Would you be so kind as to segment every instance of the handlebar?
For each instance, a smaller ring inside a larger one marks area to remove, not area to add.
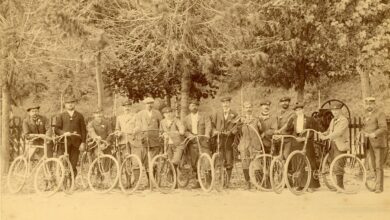
[[[72,133],[68,134],[64,133],[64,134],[54,137],[55,140],[60,140],[66,137],[74,136],[79,137],[81,137],[81,135],[76,133]]]
[[[31,142],[36,140],[38,139],[49,140],[53,140],[53,139],[45,134],[28,134],[25,136],[27,140],[25,140]]]

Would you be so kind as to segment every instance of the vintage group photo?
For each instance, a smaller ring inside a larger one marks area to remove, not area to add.
[[[0,85],[1,89],[0,206],[0,220],[31,219],[201,219],[377,219],[390,219],[390,0],[0,0]]]

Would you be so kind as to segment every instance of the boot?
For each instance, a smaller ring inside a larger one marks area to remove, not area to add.
[[[336,175],[337,186],[338,186],[343,189],[344,189],[343,179],[343,175]]]
[[[225,189],[226,188],[229,188],[230,184],[230,181],[232,173],[232,168],[227,168],[226,170],[227,174],[226,181],[224,184]]]
[[[376,170],[376,178],[375,193],[379,193],[383,192],[383,170]]]
[[[206,180],[207,184],[211,184],[212,180],[212,177],[211,170],[208,170],[206,176]]]
[[[177,179],[177,175],[178,171],[177,173],[178,167],[178,165],[177,164],[173,164],[175,172],[176,172],[176,177]],[[174,188],[177,189],[178,189],[178,180],[176,180],[176,183]]]
[[[246,187],[245,188],[246,190],[250,190],[251,188],[250,178],[249,173],[249,169],[243,169],[243,172],[246,183]]]
[[[134,181],[132,184],[131,180],[131,176],[128,180],[128,186],[126,186],[130,188],[134,183],[134,185],[137,184],[138,180],[139,181],[140,174],[140,170],[138,169],[134,169],[136,170],[133,170],[134,177]]]

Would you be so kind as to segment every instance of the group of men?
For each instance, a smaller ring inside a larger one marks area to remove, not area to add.
[[[276,134],[300,136],[305,129],[319,130],[314,119],[304,114],[304,105],[298,102],[290,109],[291,98],[285,97],[279,100],[280,110],[275,114],[271,114],[270,109],[271,103],[268,99],[261,102],[261,113],[254,113],[252,102],[243,102],[243,116],[231,109],[231,97],[222,97],[221,102],[221,108],[210,115],[199,111],[199,101],[191,100],[189,104],[189,114],[182,120],[178,119],[170,107],[163,108],[161,112],[153,108],[154,98],[148,97],[143,101],[146,109],[136,112],[132,107],[132,101],[125,101],[122,105],[125,113],[117,117],[115,128],[104,119],[102,109],[94,111],[94,119],[86,126],[83,115],[75,110],[75,99],[71,97],[65,100],[65,111],[61,113],[51,125],[46,118],[38,114],[39,106],[35,106],[27,109],[30,116],[23,121],[23,134],[38,133],[50,133],[61,134],[78,133],[80,137],[72,136],[68,142],[68,150],[71,163],[76,175],[77,173],[76,166],[80,151],[85,150],[87,132],[93,138],[98,138],[110,141],[112,131],[120,131],[119,142],[121,149],[128,149],[140,158],[144,166],[147,167],[147,150],[153,158],[161,152],[163,145],[160,140],[161,136],[164,137],[169,157],[176,168],[183,158],[187,158],[195,172],[199,153],[206,153],[211,156],[217,150],[222,153],[227,174],[227,182],[224,187],[229,187],[234,161],[235,136],[239,133],[241,137],[237,146],[242,163],[242,167],[247,190],[251,188],[249,173],[249,165],[251,160],[261,153],[270,153],[272,136]],[[375,192],[379,193],[383,191],[383,167],[387,144],[387,126],[384,113],[377,109],[374,98],[370,97],[365,99],[366,111],[363,130],[368,143],[376,173],[376,185]],[[342,113],[340,103],[335,103],[330,106],[333,118],[327,131],[318,136],[323,140],[330,140],[330,160],[341,154],[345,153],[349,150],[349,121]],[[302,148],[305,140],[298,138],[293,140],[287,138],[284,144],[283,155],[286,159],[293,150]],[[307,148],[307,154],[312,170],[316,169],[316,156],[313,143],[308,143]],[[138,132],[147,132],[147,141],[137,142],[132,135]],[[343,187],[343,169],[342,165],[338,168],[337,179],[338,186]],[[320,187],[318,180],[312,177],[309,190],[313,191]],[[199,142],[193,140],[184,146],[184,139],[193,137],[197,135],[203,136]],[[199,188],[199,182],[192,187]],[[187,157],[183,157],[184,152],[187,152]],[[134,173],[139,175],[140,169]],[[249,126],[239,126],[245,124]]]

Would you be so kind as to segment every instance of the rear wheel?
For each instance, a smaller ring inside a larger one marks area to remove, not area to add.
[[[212,160],[208,154],[204,153],[202,153],[199,157],[197,164],[197,175],[199,183],[203,191],[208,192],[212,190],[213,186],[213,182],[215,177],[212,161]]]
[[[34,187],[36,192],[42,194],[46,196],[50,196],[57,192],[62,186],[63,184],[64,177],[64,173],[65,173],[63,165],[59,159],[53,158],[48,158],[50,159],[45,159],[43,162],[38,165],[35,175],[34,180]]]
[[[157,188],[160,192],[165,193],[171,192],[175,188],[176,184],[176,173],[174,167],[172,163],[168,158],[167,155],[161,154],[163,155],[158,155],[152,159],[151,163],[151,167],[155,170],[156,174],[151,178],[153,183]]]
[[[142,166],[141,161],[138,156],[137,156],[133,154],[129,154],[123,161],[120,169],[120,173],[119,184],[122,191],[127,194],[131,194],[132,193],[138,189],[140,185],[143,173],[141,170]]]
[[[28,171],[27,166],[27,160],[23,157],[25,156],[18,156],[12,163],[9,169],[9,171],[7,177],[7,184],[8,188],[11,193],[16,193],[20,191],[23,187],[26,181],[28,173],[26,172]]]
[[[270,180],[271,186],[273,191],[279,194],[280,193],[283,191],[285,184],[284,176],[283,174],[284,164],[283,160],[278,157],[277,157],[272,160],[270,168]]]
[[[91,152],[83,152],[83,153],[80,160],[80,164],[79,175],[78,175],[80,178],[82,187],[85,189],[86,189],[89,187],[88,180],[88,173],[92,160],[90,153]]]
[[[331,178],[333,184],[338,191],[349,194],[356,193],[362,188],[362,186],[366,184],[366,171],[364,166],[360,159],[354,155],[350,154],[343,154],[336,157],[331,164],[330,168]],[[339,181],[339,185],[337,184]]]
[[[225,167],[224,166],[224,160],[221,154],[219,153],[215,153],[212,157],[212,162],[215,176],[213,186],[217,191],[222,191],[224,187],[227,182],[227,172]]]
[[[75,181],[73,169],[68,156],[63,155],[59,157],[59,159],[62,163],[64,167],[64,176],[63,187],[62,187],[65,193],[69,194],[73,193],[74,189]]]
[[[270,181],[270,168],[272,160],[272,156],[268,154],[261,154],[263,155],[259,155],[254,159],[252,160],[249,166],[249,173],[250,179],[253,185],[258,189],[264,191],[272,191],[272,189]]]
[[[288,157],[285,164],[284,169],[284,177],[286,181],[286,185],[293,194],[298,195],[304,194],[309,186],[311,178],[311,166],[306,154],[300,151],[293,151]]]
[[[119,166],[116,160],[113,156],[109,155],[100,155],[92,162],[88,172],[88,180],[89,186],[94,192],[101,193],[106,193],[112,190],[116,185],[119,178]]]

